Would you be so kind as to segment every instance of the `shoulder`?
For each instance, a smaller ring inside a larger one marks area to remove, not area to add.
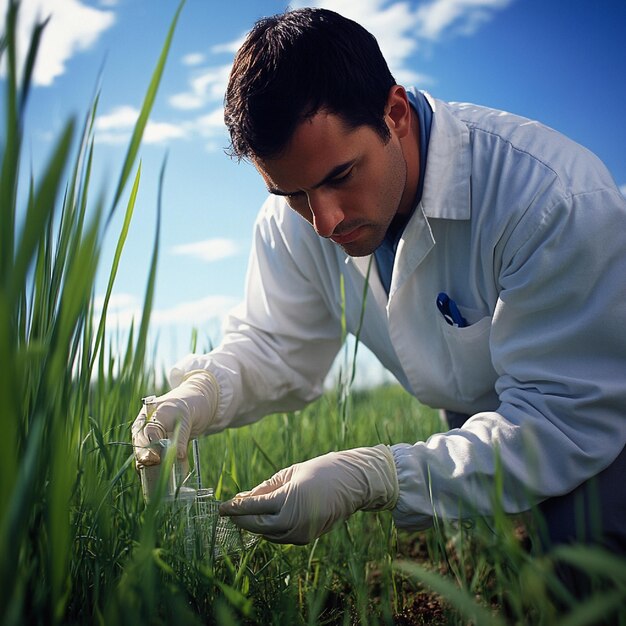
[[[614,188],[615,184],[608,170],[597,156],[585,147],[558,131],[536,120],[505,111],[465,102],[454,102],[446,103],[438,101],[440,112],[450,116],[468,128],[473,156],[476,165],[487,170],[495,165],[515,167],[525,164],[526,175],[532,170],[543,173],[544,177],[553,180],[555,187],[565,196]]]
[[[589,219],[607,224],[623,218],[625,202],[608,170],[598,157],[581,145],[557,131],[535,120],[511,113],[470,103],[433,101],[433,125],[430,138],[438,143],[429,146],[429,163],[432,148],[434,154],[441,154],[439,171],[446,172],[454,162],[456,175],[448,173],[453,182],[470,181],[467,191],[473,231],[481,241],[489,240],[505,257],[515,254],[526,242],[535,242],[549,230],[557,230],[571,224],[580,229],[579,235],[583,238]],[[442,194],[441,184],[433,184],[434,193]]]

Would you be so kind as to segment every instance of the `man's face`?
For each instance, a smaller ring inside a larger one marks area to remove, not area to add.
[[[349,256],[364,256],[370,254],[380,245],[391,221],[401,207],[401,212],[408,211],[405,195],[407,168],[400,141],[390,126],[391,138],[387,143],[370,127],[348,128],[339,116],[321,110],[310,119],[302,122],[296,129],[287,147],[279,157],[254,161],[255,166],[263,178],[270,193],[283,196],[291,207],[311,224],[319,236],[330,239],[342,247]]]

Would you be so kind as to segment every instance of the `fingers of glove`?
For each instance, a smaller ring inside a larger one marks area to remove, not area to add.
[[[143,466],[159,463],[158,453],[155,459],[154,451],[150,450],[150,431],[145,432],[146,420],[146,410],[144,406],[139,413],[133,424],[131,429],[133,446],[135,455],[135,460],[136,468],[139,469]]]
[[[244,492],[246,495],[259,496],[273,492],[291,481],[294,475],[294,470],[296,466],[291,466],[281,470],[273,475],[272,477],[264,481],[248,492]]]
[[[167,394],[156,399],[157,406],[143,429],[144,434],[149,434],[149,441],[156,441],[163,438],[173,439],[178,431],[177,448],[177,459],[184,460],[187,456],[187,449],[190,436],[191,426],[188,411],[184,402],[179,401],[169,398]],[[150,429],[154,423],[162,429],[160,434],[155,432],[151,433]],[[153,464],[161,462],[148,452],[146,455],[152,462],[146,464]]]
[[[150,421],[155,421],[161,424],[164,428],[168,436],[172,436],[175,431],[178,424],[189,421],[189,412],[186,404],[178,399],[168,397],[169,393],[156,399],[156,408],[152,414]]]
[[[159,464],[161,460],[160,453],[161,447],[157,445],[159,441],[165,437],[165,430],[161,424],[155,421],[149,421],[134,435],[133,440],[137,468],[140,469],[141,467]]]
[[[338,520],[326,510],[321,515],[317,514],[309,515],[308,511],[300,507],[292,507],[287,504],[276,514],[264,514],[234,515],[231,519],[233,523],[245,530],[262,536],[266,539],[275,543],[302,545],[307,544],[323,534],[329,531]]]
[[[279,513],[283,505],[287,495],[284,491],[276,491],[269,494],[258,496],[238,496],[220,504],[219,511],[220,515],[234,517],[256,515],[275,515]]]
[[[279,472],[250,491],[240,493],[232,499],[221,504],[219,509],[220,515],[237,516],[244,516],[269,514],[273,515],[279,513],[283,506],[287,495],[287,487],[291,474],[290,467]]]
[[[261,535],[267,539],[279,543],[308,543],[311,539],[308,532],[303,532],[303,527],[308,527],[308,520],[298,518],[302,511],[298,506],[294,507],[293,502],[286,504],[289,488],[288,483],[270,492],[254,496],[247,491],[247,495],[240,494],[231,500],[220,505],[220,515],[230,515],[233,522],[242,529]]]
[[[299,525],[295,530],[292,524],[275,519],[275,516],[267,515],[242,515],[231,518],[233,522],[242,529],[260,535],[266,539],[275,543],[303,545],[312,541],[315,537],[314,533],[305,532]]]
[[[306,544],[330,529],[336,521],[347,516],[340,507],[335,506],[332,494],[334,484],[319,479],[309,471],[309,466],[305,462],[283,470],[248,493],[237,496],[232,500],[221,505],[219,513],[232,516],[232,521],[240,527],[263,536],[270,541],[281,543]]]

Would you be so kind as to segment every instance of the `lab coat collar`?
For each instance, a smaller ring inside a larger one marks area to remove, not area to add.
[[[424,214],[427,218],[456,219],[470,219],[470,200],[471,158],[469,128],[453,115],[445,102],[433,98],[427,93],[423,92],[433,111],[431,130],[423,191],[421,201]]]
[[[389,295],[389,302],[393,295],[402,285],[435,245],[434,237],[427,219],[423,211],[421,202],[414,212],[403,232],[397,249]],[[381,282],[372,255],[361,257],[346,257],[346,263],[352,262],[362,275],[366,276],[370,261],[374,264],[370,276],[370,283],[376,298],[384,306],[388,299]]]

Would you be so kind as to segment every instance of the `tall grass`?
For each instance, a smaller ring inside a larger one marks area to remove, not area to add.
[[[119,368],[104,362],[103,344],[107,305],[138,190],[140,167],[136,169],[99,325],[94,324],[93,291],[103,238],[135,166],[142,134],[164,66],[180,7],[175,16],[151,82],[121,172],[116,191],[104,224],[104,192],[94,197],[91,180],[94,153],[93,124],[98,106],[96,97],[77,136],[77,121],[70,119],[52,146],[51,154],[37,181],[30,174],[27,190],[20,190],[23,131],[33,68],[46,24],[35,25],[21,76],[17,67],[16,38],[19,2],[9,2],[1,49],[6,65],[3,133],[0,178],[0,353],[4,367],[0,385],[3,410],[3,448],[0,463],[0,511],[0,541],[3,556],[0,566],[0,614],[5,624],[43,621],[53,623],[61,622],[77,599],[76,570],[86,582],[85,555],[103,546],[112,550],[115,558],[107,564],[109,579],[114,580],[112,567],[130,544],[120,546],[109,515],[101,513],[116,505],[114,497],[131,457],[129,448],[109,446],[111,433],[120,441],[127,441],[126,427],[118,419],[129,410],[128,398],[147,384],[143,363],[157,251],[149,278],[143,318],[134,341],[132,336]],[[104,487],[100,478],[103,474],[113,479]],[[96,516],[84,525],[90,507]],[[97,594],[102,574],[93,580]],[[93,534],[98,527],[105,535]]]
[[[503,515],[472,527],[443,525],[422,534],[395,531],[389,514],[358,514],[309,546],[297,547],[258,542],[251,550],[218,560],[200,554],[188,559],[181,547],[181,527],[158,502],[144,507],[130,449],[130,424],[139,409],[139,398],[155,388],[155,374],[145,363],[146,339],[157,266],[160,199],[155,218],[156,231],[142,319],[123,347],[106,337],[106,312],[140,187],[139,144],[158,86],[181,7],[174,15],[109,205],[105,205],[106,189],[94,194],[91,176],[94,157],[93,125],[99,101],[96,97],[80,127],[71,119],[54,142],[45,169],[20,190],[23,131],[32,71],[44,25],[34,28],[25,67],[18,76],[15,38],[18,3],[10,2],[0,49],[6,61],[5,102],[0,173],[0,396],[2,411],[2,449],[0,461],[0,616],[1,624],[356,624],[483,623],[592,624],[605,616],[626,624],[626,575],[623,561],[605,553],[576,547],[540,558],[532,557],[518,536],[520,523]],[[257,424],[202,440],[203,484],[214,486],[221,498],[256,484],[280,468],[337,448],[423,439],[442,428],[437,416],[394,386],[350,394],[343,385],[300,413],[271,416]],[[583,565],[597,577],[596,593],[582,605],[561,590],[552,571],[555,558]],[[102,318],[96,319],[93,292],[103,239],[111,234],[111,215],[123,209],[124,218],[112,259]]]

